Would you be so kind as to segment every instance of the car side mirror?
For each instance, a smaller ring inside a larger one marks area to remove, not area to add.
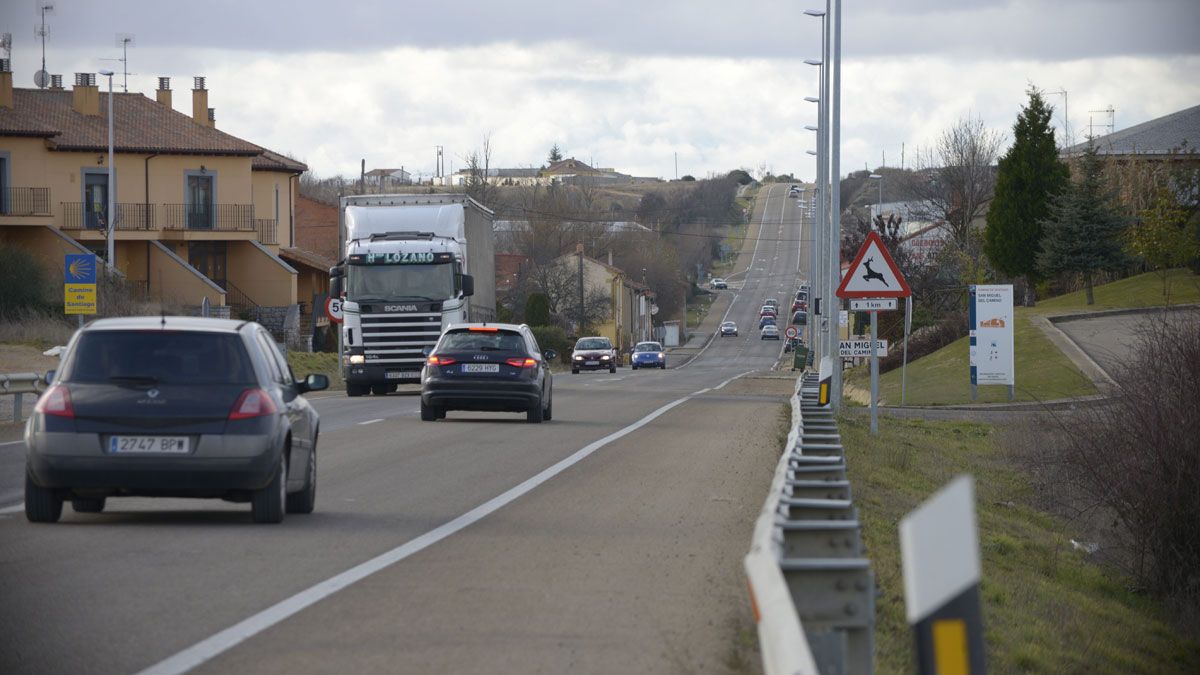
[[[43,378],[45,385],[51,385],[56,375],[56,370],[48,370],[45,374]]]
[[[425,358],[429,357],[433,351],[433,346],[426,346],[422,348],[422,353]]]
[[[552,349],[548,349],[543,352],[544,358],[548,361],[553,361],[557,356],[557,352]]]
[[[316,391],[326,390],[329,386],[329,380],[327,376],[323,374],[309,374],[300,384],[301,392]]]

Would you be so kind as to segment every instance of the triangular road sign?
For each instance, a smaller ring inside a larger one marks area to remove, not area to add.
[[[868,235],[842,280],[835,294],[840,298],[870,298],[907,297],[911,296],[911,290],[883,243],[881,238],[877,232],[872,231]]]

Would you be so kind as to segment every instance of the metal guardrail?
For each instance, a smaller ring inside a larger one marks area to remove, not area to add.
[[[43,381],[43,376],[36,373],[18,373],[6,374],[0,373],[0,395],[14,395],[14,422],[22,422],[23,394],[41,395],[40,386]]]
[[[832,411],[816,404],[817,376],[811,373],[802,377],[792,398],[792,427],[775,473],[770,492],[756,523],[751,549],[744,562],[757,622],[763,666],[765,673],[848,674],[873,673],[875,597],[874,575],[865,557],[850,485],[846,478],[845,456]]]

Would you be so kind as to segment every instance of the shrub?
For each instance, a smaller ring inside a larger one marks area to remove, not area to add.
[[[0,316],[13,318],[31,313],[46,312],[49,308],[49,282],[45,268],[28,252],[11,246],[0,246]]]
[[[559,360],[564,363],[569,361],[572,344],[561,327],[552,325],[534,325],[530,327],[540,348],[543,352],[551,349],[557,352]]]
[[[909,362],[932,353],[967,335],[965,318],[960,315],[954,315],[910,334],[908,345],[908,358]],[[879,370],[881,374],[901,367],[903,360],[902,337],[894,343],[896,348],[890,349],[888,355],[879,359]]]
[[[550,325],[550,308],[549,299],[547,295],[543,293],[531,293],[527,298],[524,309],[524,322],[529,325],[534,326],[545,326]]]

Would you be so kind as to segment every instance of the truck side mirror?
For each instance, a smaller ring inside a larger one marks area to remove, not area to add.
[[[344,270],[341,264],[330,268],[329,272],[330,278],[330,297],[340,298],[343,292]]]
[[[461,283],[463,296],[466,297],[474,295],[474,283],[472,275],[464,274],[461,277]]]

